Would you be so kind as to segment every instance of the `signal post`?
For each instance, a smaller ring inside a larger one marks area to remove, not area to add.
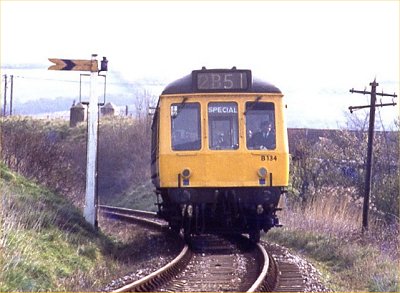
[[[99,111],[98,106],[98,99],[96,85],[97,85],[96,78],[101,70],[102,71],[107,71],[107,64],[108,62],[104,56],[100,70],[98,68],[97,54],[92,54],[91,60],[77,60],[63,59],[49,58],[49,61],[56,63],[48,68],[50,70],[65,70],[86,71],[90,71],[90,92],[88,108],[87,148],[86,189],[85,199],[84,217],[90,224],[96,228],[98,227],[97,218],[97,159],[98,137],[98,115]]]
[[[98,71],[97,64],[96,55],[92,55],[90,73],[90,93],[88,109],[88,117],[87,140],[87,158],[86,181],[86,191],[84,213],[85,218],[92,226],[96,227],[98,226],[97,219],[97,204],[96,200],[97,196],[96,192],[97,162],[97,149],[98,115],[98,102],[96,86],[96,75]]]

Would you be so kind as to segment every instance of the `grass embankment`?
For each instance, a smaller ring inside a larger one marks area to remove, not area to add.
[[[0,273],[0,291],[38,291],[59,290],[63,291],[74,287],[78,290],[83,275],[88,274],[94,269],[94,263],[98,262],[102,255],[100,251],[104,247],[106,239],[102,237],[84,222],[77,209],[61,198],[31,182],[11,172],[0,164],[0,188],[2,196],[2,204],[0,210],[0,222],[1,226],[0,237],[0,265],[2,269]]]
[[[315,264],[323,273],[327,286],[336,291],[361,291],[400,292],[399,279],[399,235],[398,226],[388,226],[378,221],[374,221],[374,217],[370,214],[370,223],[369,232],[361,234],[361,218],[362,214],[361,207],[356,205],[347,199],[343,190],[339,193],[338,189],[327,191],[325,196],[313,197],[316,199],[304,207],[286,207],[280,216],[285,228],[272,229],[265,237],[269,240],[290,248],[294,251],[303,255]]]
[[[133,186],[123,193],[111,198],[105,198],[107,197],[100,198],[100,204],[107,205],[122,207],[141,210],[156,212],[158,209],[155,203],[157,199],[155,194],[153,190],[155,188],[150,181],[149,181],[144,184]]]
[[[140,254],[139,248],[146,242],[146,236],[138,235],[136,240],[129,239],[126,243],[109,238],[94,229],[86,223],[78,209],[65,199],[10,171],[0,162],[0,192],[1,196],[0,215],[0,292],[9,291],[96,291],[103,288],[105,284],[120,274],[125,273],[129,270],[129,261],[131,257],[135,258],[135,251]]]

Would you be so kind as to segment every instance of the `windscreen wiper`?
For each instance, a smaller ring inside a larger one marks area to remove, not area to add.
[[[252,103],[255,103],[250,106],[249,107],[249,108],[245,110],[243,114],[246,115],[248,111],[252,110],[257,104],[261,99],[263,97],[260,96],[256,97],[256,98],[254,102]]]

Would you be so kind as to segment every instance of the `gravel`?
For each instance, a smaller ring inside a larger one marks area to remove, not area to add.
[[[299,269],[302,276],[305,287],[304,292],[332,292],[334,291],[323,284],[322,280],[322,274],[317,270],[314,265],[303,258],[292,253],[286,248],[277,244],[273,244],[265,242],[261,242],[267,250],[272,250],[277,254],[272,256],[280,262],[295,264]]]
[[[176,257],[180,252],[183,247],[182,243],[178,243],[175,237],[162,232],[152,230],[130,223],[125,223],[118,220],[114,220],[103,217],[99,217],[99,224],[103,232],[108,235],[123,243],[119,258],[124,267],[128,267],[128,273],[125,268],[116,274],[124,275],[111,281],[106,286],[97,291],[106,292],[112,291],[125,285],[140,279],[148,275],[164,266]]]
[[[100,225],[105,234],[111,235],[124,243],[128,243],[133,239],[140,239],[141,247],[133,250],[130,256],[129,271],[124,276],[111,281],[108,285],[98,291],[108,292],[124,286],[128,283],[133,282],[157,270],[168,263],[178,255],[182,247],[180,243],[169,244],[175,239],[164,233],[151,230],[136,225],[108,219],[101,217],[99,220]],[[287,248],[274,244],[263,242],[261,243],[269,250],[279,251],[279,261],[297,264],[299,268],[305,284],[305,288],[304,292],[334,292],[322,283],[322,275],[312,264],[301,257],[290,252]]]

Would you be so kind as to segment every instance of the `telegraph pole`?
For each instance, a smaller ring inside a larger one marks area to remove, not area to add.
[[[6,112],[7,100],[7,75],[4,75],[4,101],[3,116],[6,116]]]
[[[380,85],[375,80],[370,84],[372,90],[369,92],[365,90],[363,91],[354,90],[354,88],[350,90],[351,93],[370,94],[371,98],[370,105],[360,106],[350,106],[349,109],[352,114],[353,110],[365,108],[370,108],[368,138],[367,161],[366,165],[365,178],[364,197],[363,208],[362,231],[364,232],[368,230],[368,219],[369,203],[371,187],[372,168],[373,160],[372,154],[373,152],[374,125],[375,119],[375,108],[378,107],[388,106],[390,105],[395,107],[396,103],[376,104],[376,95],[384,96],[397,97],[397,94],[376,93],[376,87]]]
[[[13,75],[11,75],[10,78],[10,111],[9,109],[10,116],[12,116],[13,104]]]

